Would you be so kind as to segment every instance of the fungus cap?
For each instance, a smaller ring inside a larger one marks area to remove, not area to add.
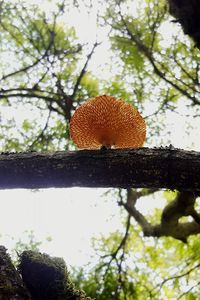
[[[98,149],[103,146],[117,148],[137,148],[143,146],[146,136],[146,128],[145,121],[136,109],[132,105],[125,103],[122,99],[118,100],[114,97],[105,95],[98,96],[89,100],[78,108],[75,112],[70,123],[70,134],[72,139],[78,148],[87,149]]]

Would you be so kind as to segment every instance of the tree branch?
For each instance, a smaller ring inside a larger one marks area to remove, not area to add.
[[[185,96],[189,99],[195,104],[200,104],[198,98],[190,94],[187,90],[183,88],[174,81],[170,80],[163,71],[163,67],[161,64],[157,63],[152,53],[151,49],[146,46],[139,37],[134,34],[130,29],[127,23],[123,17],[121,13],[120,12],[120,16],[124,26],[125,27],[128,38],[136,45],[138,49],[148,60],[153,68],[154,72],[157,76],[163,80],[168,84],[173,87],[184,96]]]
[[[137,149],[120,149],[98,150],[85,150],[72,152],[38,153],[34,152],[26,153],[2,153],[0,156],[0,189],[10,188],[34,188],[65,187],[79,186],[86,187],[114,187],[128,188],[130,187],[163,188],[200,192],[200,153],[198,152],[167,148],[159,148],[155,149],[143,148]]]
[[[140,196],[138,192],[132,189],[128,189],[127,194],[127,202],[121,202],[121,204],[136,221],[141,227],[143,232],[144,236],[150,236],[157,237],[166,236],[170,236],[181,241],[186,243],[189,236],[200,233],[200,221],[199,223],[200,216],[195,210],[194,206],[197,196],[192,192],[184,192],[178,193],[176,198],[167,205],[164,209],[162,213],[161,220],[160,224],[153,225],[149,223],[143,214],[136,209],[135,205],[137,200]],[[193,217],[194,221],[182,223],[178,221],[184,216],[189,216]]]
[[[165,279],[164,279],[160,285],[160,289],[161,289],[163,285],[169,281],[176,279],[179,279],[188,275],[198,268],[200,268],[200,263],[197,264],[190,269],[185,272],[181,274],[172,276]]]
[[[44,95],[37,93],[37,89],[36,91],[30,89],[30,92],[23,93],[23,91],[14,93],[6,94],[7,91],[5,90],[0,90],[0,99],[9,98],[18,98],[16,97],[25,98],[32,98],[41,99],[50,104],[55,103],[60,107],[61,106],[58,100],[54,97],[54,98],[50,96],[46,95]],[[61,110],[60,112],[57,110],[58,113],[62,115],[63,113]],[[17,89],[16,90],[17,92]]]
[[[90,53],[87,56],[86,62],[85,63],[78,77],[74,87],[72,95],[70,96],[73,100],[75,96],[80,85],[82,79],[86,72],[86,71],[88,64],[92,57],[94,53],[96,48],[101,44],[97,42],[95,42]]]

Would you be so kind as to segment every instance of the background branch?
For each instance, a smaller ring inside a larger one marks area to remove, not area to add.
[[[137,199],[140,199],[140,194],[136,191],[128,188],[127,195],[127,201],[122,204],[128,212],[136,221],[141,227],[143,232],[144,236],[151,236],[155,237],[168,236],[178,239],[186,243],[189,236],[200,233],[200,225],[199,221],[200,215],[196,212],[194,207],[195,201],[197,197],[193,192],[182,192],[177,194],[176,198],[172,201],[164,208],[162,213],[161,218],[160,224],[152,225],[135,207]],[[185,216],[192,216],[195,220],[191,222],[179,222],[180,218]]]

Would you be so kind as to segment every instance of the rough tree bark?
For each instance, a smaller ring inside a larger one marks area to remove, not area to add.
[[[199,0],[189,0],[191,1],[185,0],[168,0],[169,7],[169,11],[176,19],[176,21],[180,23],[183,29],[184,33],[190,35],[193,39],[195,42],[197,47],[200,48],[200,9]]]
[[[25,286],[22,279],[20,275],[12,264],[10,256],[7,254],[6,249],[4,246],[0,246],[0,300],[30,300],[31,298],[29,292]]]
[[[108,187],[127,188],[131,187],[162,188],[175,189],[185,191],[200,191],[200,152],[186,151],[178,149],[174,149],[170,148],[149,149],[147,148],[133,149],[86,150],[74,152],[38,153],[33,152],[27,153],[2,153],[0,156],[0,189],[25,188],[30,188],[69,187],[75,186],[90,187]]]
[[[50,256],[46,254],[42,254],[38,252],[30,251],[25,251],[20,255],[18,268],[16,269],[12,263],[10,258],[6,251],[5,247],[0,246],[0,300],[70,300],[92,300],[89,296],[88,298],[83,291],[76,289],[70,278],[70,275],[63,259]]]

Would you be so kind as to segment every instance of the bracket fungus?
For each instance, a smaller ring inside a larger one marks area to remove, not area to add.
[[[70,122],[70,134],[72,139],[79,149],[99,149],[103,147],[110,148],[137,148],[143,146],[146,136],[146,128],[145,121],[137,110],[131,105],[120,99],[111,96],[103,95],[88,100],[78,108],[76,110]]]

